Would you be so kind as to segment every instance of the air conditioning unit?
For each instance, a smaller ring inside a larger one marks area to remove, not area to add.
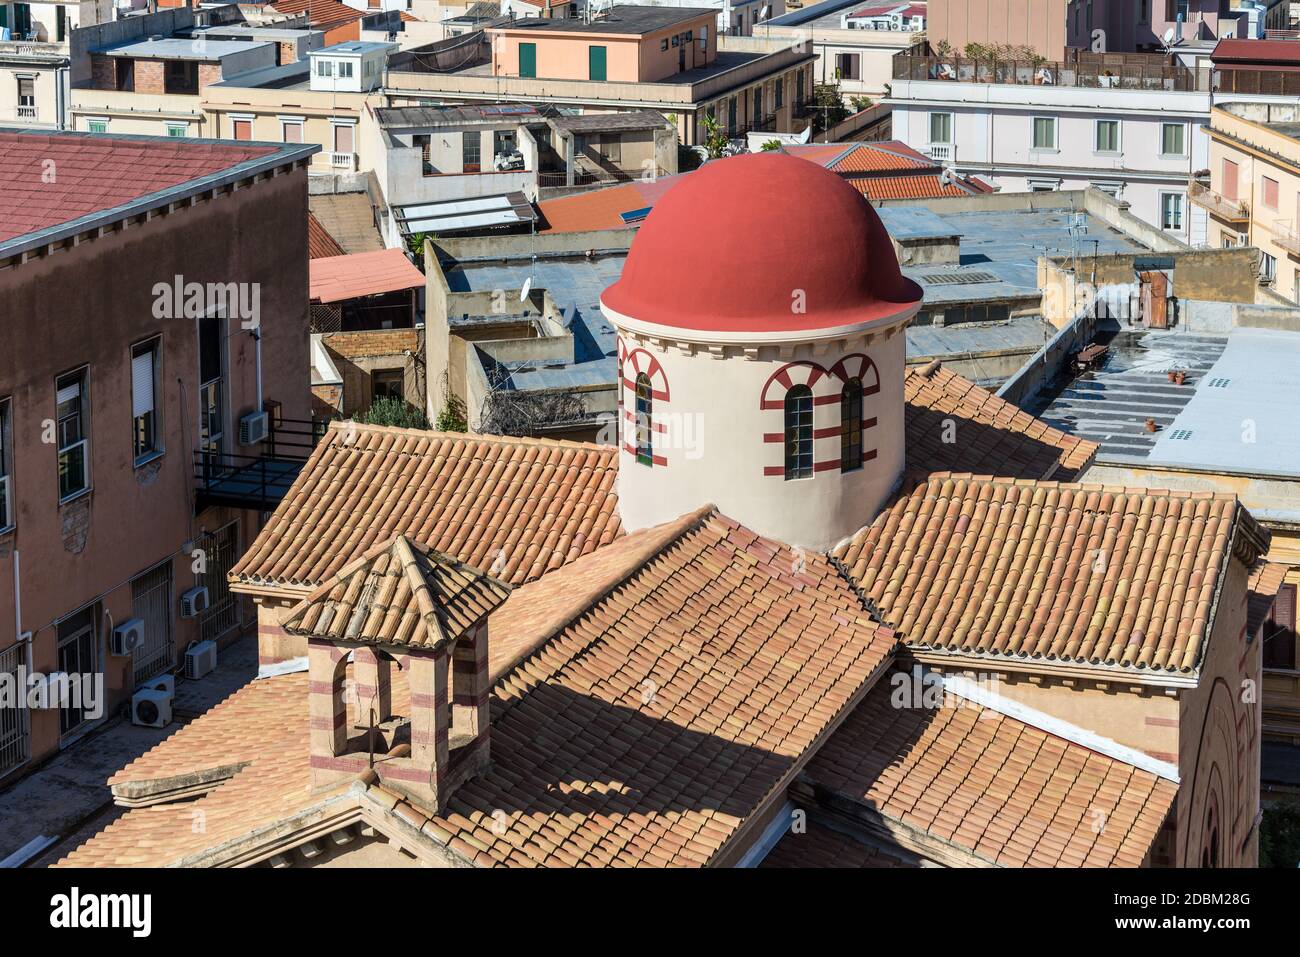
[[[217,664],[217,646],[215,641],[207,640],[193,645],[185,651],[184,673],[186,678],[191,680],[201,678],[214,670]]]
[[[239,424],[239,445],[244,446],[252,445],[263,441],[267,438],[269,431],[269,418],[266,412],[254,412],[241,417]]]
[[[131,719],[133,724],[138,726],[160,728],[165,727],[172,722],[172,705],[174,694],[169,682],[159,682],[154,686],[148,686],[136,692],[132,697],[131,710]]]
[[[131,618],[114,628],[111,637],[111,654],[117,656],[128,656],[133,654],[135,650],[143,644],[144,640],[145,622],[140,618]]]
[[[193,618],[207,610],[210,604],[209,590],[204,586],[197,586],[182,593],[181,598],[181,618]]]

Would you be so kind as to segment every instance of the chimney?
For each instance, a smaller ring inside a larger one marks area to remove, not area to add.
[[[307,638],[309,685],[310,761],[314,789],[332,788],[372,768],[381,782],[435,813],[441,813],[451,792],[489,764],[488,615],[508,597],[510,587],[465,564],[400,535],[372,548],[299,603],[284,620],[285,632]]]

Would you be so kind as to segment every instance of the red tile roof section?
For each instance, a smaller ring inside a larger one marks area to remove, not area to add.
[[[400,532],[514,585],[536,578],[614,540],[622,532],[616,506],[617,450],[613,447],[562,441],[386,428],[352,423],[333,423],[275,513],[231,572],[232,582],[310,590],[368,549]]]
[[[0,133],[0,238],[1,242],[127,204],[150,195],[276,152],[275,148],[193,143],[177,138],[125,138],[63,133]]]
[[[377,251],[312,259],[309,264],[310,274],[310,296],[313,301],[324,303],[338,302],[358,297],[403,290],[422,288],[425,284],[425,275],[414,266],[401,249],[385,249]]]
[[[834,552],[910,648],[1057,664],[1188,674],[1198,667],[1211,624],[1217,585],[1232,555],[1231,542],[1239,507],[1234,496],[936,474],[895,500],[868,526]]]
[[[1176,798],[1178,784],[986,708],[963,701],[960,707],[895,707],[891,675],[881,680],[813,758],[804,773],[817,787],[861,805],[861,816],[867,820],[880,816],[999,865],[1045,867],[1136,867],[1142,864]]]
[[[310,211],[308,217],[308,236],[309,258],[314,259],[345,255],[345,251],[341,246]]]
[[[907,468],[914,473],[945,471],[970,472],[1018,478],[1074,480],[1091,464],[1097,445],[1060,431],[948,369],[937,362],[908,369],[905,376]]]

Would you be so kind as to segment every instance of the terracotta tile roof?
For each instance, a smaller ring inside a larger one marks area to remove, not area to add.
[[[424,274],[412,264],[402,249],[386,249],[377,251],[312,259],[309,264],[310,274],[310,297],[314,302],[331,303],[369,295],[402,290],[423,288],[425,280]]]
[[[622,219],[621,214],[652,206],[684,173],[659,177],[651,182],[638,181],[544,201],[536,204],[542,220],[538,232],[573,232],[625,228],[628,224]]]
[[[1278,594],[1284,582],[1289,566],[1281,563],[1270,562],[1260,559],[1252,568],[1248,579],[1247,614],[1247,634],[1254,635],[1268,618]]]
[[[835,794],[880,815],[997,864],[1009,866],[1140,866],[1175,800],[1178,784],[987,708],[963,701],[960,707],[895,707],[890,679],[880,681],[813,758],[804,774],[820,789]]]
[[[0,133],[0,222],[0,243],[135,201],[157,192],[275,153],[276,148],[202,143],[177,138],[107,137],[76,133]],[[58,174],[50,181],[47,172],[52,167]]]
[[[505,654],[493,651],[492,767],[454,792],[445,815],[434,817],[371,782],[368,794],[392,813],[423,823],[423,834],[477,864],[525,866],[591,864],[702,865],[709,862],[755,811],[776,796],[849,707],[885,668],[896,642],[891,631],[871,623],[851,586],[829,561],[761,538],[704,508],[662,528],[644,530],[573,564],[569,578],[561,571],[517,591],[490,619],[490,642],[504,642]],[[179,777],[206,769],[225,782],[193,803],[133,810],[64,860],[71,865],[164,865],[269,828],[322,800],[353,799],[354,783],[313,798],[308,785],[307,674],[298,673],[253,683],[143,756],[114,778],[115,795],[129,784],[165,793]],[[395,714],[409,706],[409,688],[399,674],[392,685]],[[206,834],[192,835],[193,811],[206,814]],[[568,608],[561,608],[552,581],[569,590]],[[525,628],[522,642],[509,632]]]
[[[809,820],[805,832],[788,832],[760,863],[759,868],[891,868],[920,866],[900,850],[891,851],[876,845],[867,843],[861,838]]]
[[[314,27],[331,26],[358,20],[367,15],[370,11],[356,10],[336,0],[279,0],[271,5],[278,12],[284,14],[297,14],[307,11],[310,25]]]
[[[621,533],[615,494],[617,451],[613,447],[549,440],[394,429],[350,423],[333,423],[273,516],[231,572],[232,582],[313,589],[369,548],[400,533],[515,585],[536,577],[610,542]]]
[[[953,183],[943,184],[938,173],[927,173],[891,176],[847,177],[847,182],[870,200],[915,199],[967,196],[987,191],[974,186],[966,187]]]
[[[308,217],[308,237],[309,257],[313,259],[344,255],[345,251],[314,215],[309,210]]]
[[[1217,582],[1231,555],[1230,546],[1239,507],[1234,496],[944,475],[940,472],[894,501],[868,526],[834,552],[909,647],[1069,664],[1185,673],[1196,669],[1208,633]]]
[[[425,829],[443,843],[458,842],[478,864],[520,866],[699,866],[708,863],[745,822],[794,771],[842,712],[882,669],[895,644],[891,631],[872,624],[848,583],[826,559],[761,538],[714,512],[700,517],[647,562],[625,541],[626,578],[595,605],[576,604],[569,623],[497,682],[494,693],[490,769],[453,793],[447,812]],[[604,558],[599,552],[580,561],[589,567]]]
[[[163,801],[152,806],[137,806],[64,857],[57,866],[94,867],[169,866],[241,838],[270,829],[312,807],[340,797],[345,785],[333,792],[312,792],[309,762],[308,674],[302,672],[250,683],[216,707],[180,729],[109,779],[116,803],[129,805]],[[181,801],[197,791],[177,788],[200,778],[207,782],[196,801]]]
[[[1009,477],[1070,480],[1077,477],[1091,464],[1097,445],[1061,431],[934,362],[920,368],[909,368],[905,374],[907,466],[913,472],[955,471],[992,474]],[[944,441],[955,427],[954,441]]]
[[[291,634],[377,644],[437,649],[459,639],[485,618],[509,596],[510,587],[400,534],[362,554],[290,611],[282,625]]]
[[[1236,61],[1247,63],[1259,61],[1269,61],[1285,63],[1300,63],[1300,43],[1292,39],[1279,40],[1244,38],[1221,38],[1211,53],[1211,59],[1214,63]]]

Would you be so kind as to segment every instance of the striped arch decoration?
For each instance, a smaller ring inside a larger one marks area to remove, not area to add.
[[[779,450],[784,455],[784,413],[786,392],[797,386],[805,385],[813,392],[813,408],[830,405],[836,406],[834,424],[813,429],[814,448],[820,446],[824,457],[814,459],[813,473],[841,469],[839,408],[844,384],[855,378],[861,379],[864,398],[880,392],[880,378],[876,366],[866,354],[854,353],[840,359],[829,370],[810,360],[798,360],[781,367],[765,382],[760,399],[760,410],[781,413],[780,417],[774,416],[770,422],[780,430],[764,432],[762,438],[764,443]],[[863,410],[863,463],[876,458],[877,450],[866,448],[865,432],[877,425],[877,417],[867,417]],[[786,467],[782,464],[764,466],[764,476],[784,477]],[[835,440],[832,448],[819,440]]]
[[[651,460],[654,466],[667,466],[667,459],[663,449],[666,425],[659,417],[670,397],[670,391],[666,375],[660,361],[644,348],[624,349],[620,338],[619,364],[621,381],[619,414],[623,424],[622,445],[624,452],[637,457],[637,379],[644,374],[651,384],[652,411],[650,417],[650,440],[652,451]]]
[[[844,357],[831,368],[830,374],[836,376],[842,383],[846,383],[855,378],[860,379],[863,389],[864,396],[878,393],[880,389],[880,380],[878,371],[874,363],[867,355],[860,353],[855,353]]]
[[[814,404],[824,404],[831,399],[829,395],[818,395],[818,385],[827,375],[827,370],[817,363],[807,360],[799,360],[787,364],[779,369],[769,377],[763,388],[760,399],[760,409],[765,411],[776,410],[783,410],[785,395],[791,388],[800,385],[807,385],[814,395]],[[834,398],[838,402],[838,387],[834,391]],[[826,392],[824,382],[821,391]]]
[[[636,382],[639,375],[644,374],[649,378],[653,389],[653,397],[655,401],[669,401],[670,397],[667,379],[661,364],[653,355],[643,348],[634,348],[620,357],[620,365],[623,387],[635,394]]]

